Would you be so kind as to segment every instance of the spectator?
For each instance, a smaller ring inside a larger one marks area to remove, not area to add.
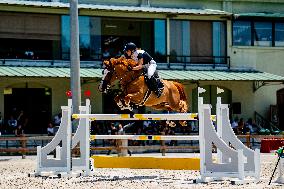
[[[120,123],[119,122],[117,134],[120,135],[124,135],[125,134],[123,125]],[[122,141],[121,140],[117,140],[118,144],[118,146],[121,146],[122,145]],[[127,150],[128,153],[131,157],[131,153],[130,150]]]
[[[169,144],[171,146],[177,146],[178,142],[177,144],[177,140],[171,140]],[[175,135],[175,133],[173,129],[170,129],[169,134],[170,135]]]
[[[240,118],[239,122],[238,123],[238,129],[237,127],[238,131],[238,134],[245,134],[245,124],[243,118]]]
[[[252,118],[249,118],[247,122],[246,121],[246,126],[248,132],[249,130],[250,134],[257,132],[257,127],[255,123],[253,122]]]
[[[151,122],[152,124],[151,120],[147,120],[143,121],[143,128],[144,130],[151,126]]]
[[[115,123],[111,123],[110,134],[113,135],[117,135],[117,130],[114,124]],[[116,146],[116,140],[111,139],[110,141],[109,141],[111,146]],[[107,154],[108,155],[110,155],[112,150],[109,150]]]
[[[17,120],[13,117],[15,116],[11,115],[10,118],[7,123],[8,123],[9,130],[13,132],[15,132],[15,130],[17,127]]]
[[[231,124],[231,126],[235,134],[238,134],[238,119],[237,116]]]
[[[24,131],[21,124],[20,123],[14,131],[15,135],[15,136],[19,137],[23,137],[24,135]]]
[[[34,59],[34,52],[29,48],[25,51],[24,55],[25,53],[25,58],[30,59]]]
[[[24,137],[25,135],[24,136],[24,131],[21,124],[20,123],[14,131],[16,137]],[[20,146],[23,148],[27,147],[26,146],[26,140],[20,140]],[[26,154],[25,156],[25,152],[22,153],[22,158],[25,158]]]
[[[60,113],[56,115],[55,114],[54,121],[54,126],[60,126],[62,114]]]
[[[54,128],[52,123],[51,122],[48,124],[47,131],[48,136],[54,136]]]
[[[24,112],[25,111],[21,110],[19,116],[18,115],[17,120],[18,124],[22,124],[24,121]]]
[[[25,111],[21,110],[20,113],[17,118],[17,124],[22,126],[22,128],[26,130],[28,126],[29,119],[28,118],[24,112]]]
[[[109,59],[110,57],[110,53],[108,48],[105,48],[105,49],[102,55],[103,56],[103,60]]]

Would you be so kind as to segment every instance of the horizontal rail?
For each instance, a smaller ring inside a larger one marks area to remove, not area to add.
[[[13,137],[0,136],[0,141],[19,141],[34,140],[52,140],[54,136],[38,136],[22,137],[17,137],[13,136]]]
[[[35,152],[38,150],[35,148],[0,148],[0,152]]]
[[[73,113],[72,118],[77,119],[84,118],[88,118],[92,120],[197,120],[198,118],[198,114],[196,113],[178,113],[174,114],[74,114]],[[216,119],[216,116],[214,115],[210,117],[214,120]]]
[[[109,139],[109,140],[113,139],[128,140],[199,140],[199,136],[197,135],[188,136],[180,135],[173,135],[175,136],[168,135],[164,136],[166,135],[91,135],[90,138],[90,140],[105,139]]]
[[[16,136],[10,137],[4,136],[0,136],[0,141],[20,141],[37,140],[51,140],[55,137],[53,136],[36,136],[18,137],[14,137]],[[271,139],[275,138],[276,139],[280,139],[284,138],[284,135],[237,135],[238,138],[247,138],[249,137],[255,139],[264,139],[268,138]],[[91,135],[94,136],[98,136],[94,139],[103,139],[99,136],[105,137],[103,136],[121,136],[119,135]],[[147,137],[148,136],[153,136],[151,135],[133,135],[135,136],[143,136]],[[187,135],[173,135],[176,136],[189,136]],[[129,136],[129,135],[121,135],[124,136]],[[162,135],[165,136],[170,136],[168,135]],[[160,135],[156,135],[154,136],[158,136]],[[138,139],[134,139],[132,140],[136,140]],[[190,138],[192,136],[191,134]],[[177,139],[172,139],[175,140]],[[193,136],[195,136],[194,134]]]
[[[98,151],[111,150],[122,149],[139,150],[166,150],[173,149],[171,150],[178,149],[199,149],[199,146],[169,146],[166,145],[162,146],[129,146],[121,147],[123,146],[115,147],[117,146],[103,147],[90,147],[91,150]]]

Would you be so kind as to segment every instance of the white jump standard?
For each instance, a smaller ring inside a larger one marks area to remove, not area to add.
[[[90,165],[89,161],[90,153],[90,144],[89,140],[90,136],[90,120],[83,118],[79,120],[79,125],[77,131],[72,138],[72,125],[71,121],[72,101],[70,98],[68,101],[68,106],[61,106],[62,114],[61,123],[59,128],[55,136],[50,143],[43,147],[37,146],[37,167],[34,173],[29,174],[29,176],[43,176],[56,175],[59,177],[65,176],[69,176],[90,175]],[[80,106],[79,109],[81,114],[90,114],[90,101],[86,99],[86,106]],[[80,157],[71,157],[71,150],[74,149],[77,144],[80,144]],[[55,158],[47,157],[55,148],[56,152]],[[58,146],[61,142],[62,147]]]
[[[211,114],[211,106],[208,104],[203,104],[203,98],[199,97],[199,102],[198,106],[199,110],[199,130],[200,142],[199,140],[200,148],[200,171],[201,177],[193,182],[208,182],[214,180],[221,180],[225,179],[230,178],[232,184],[242,184],[248,182],[257,182],[259,179],[260,166],[260,162],[259,157],[260,157],[259,150],[253,153],[253,151],[249,149],[242,143],[238,139],[233,132],[230,123],[228,115],[229,110],[227,105],[221,104],[221,99],[219,96],[217,99],[216,113],[217,119],[217,130],[221,128],[219,131],[220,135],[217,133],[211,120],[209,119]],[[217,161],[213,163],[212,152],[212,143],[216,146],[218,153]],[[246,176],[254,177],[254,179],[245,179]],[[228,142],[233,145],[230,147]],[[221,137],[224,136],[224,139]],[[249,163],[253,165],[249,165]],[[231,148],[234,147],[235,149]]]

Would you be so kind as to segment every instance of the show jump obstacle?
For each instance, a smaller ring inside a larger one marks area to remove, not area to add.
[[[118,139],[153,140],[199,140],[200,150],[200,177],[193,182],[207,182],[213,180],[231,179],[232,182],[240,184],[251,181],[258,181],[260,174],[260,154],[259,149],[254,151],[246,147],[235,135],[230,125],[229,116],[229,109],[227,104],[221,104],[221,98],[217,97],[216,113],[217,125],[217,133],[212,122],[211,109],[211,104],[203,104],[203,98],[198,96],[198,109],[199,131],[199,136],[166,136],[128,135],[98,135],[91,137],[97,139]],[[90,161],[90,121],[93,120],[182,120],[197,120],[196,114],[190,114],[186,113],[182,114],[135,114],[131,115],[127,114],[90,114],[90,102],[87,98],[86,105],[79,108],[80,114],[71,115],[72,105],[70,98],[67,106],[62,106],[62,117],[61,124],[57,133],[51,142],[44,147],[37,147],[37,169],[29,176],[44,176],[52,174],[59,176],[87,176],[91,174]],[[75,134],[72,137],[71,116],[75,119],[79,119],[79,125]],[[71,150],[79,145],[80,147],[80,157],[72,157]],[[213,143],[217,147],[218,153],[217,160],[213,160],[212,147]],[[56,150],[56,154],[54,159],[47,155]],[[204,92],[199,88],[199,93]],[[247,179],[248,175],[251,179]]]

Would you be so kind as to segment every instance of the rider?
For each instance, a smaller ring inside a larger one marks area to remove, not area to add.
[[[160,97],[163,91],[163,88],[164,86],[160,79],[156,70],[157,64],[156,66],[156,62],[153,59],[146,51],[142,50],[138,50],[136,45],[134,43],[130,42],[126,44],[124,48],[124,54],[126,58],[131,58],[137,62],[138,62],[138,65],[134,67],[133,66],[133,70],[139,70],[143,68],[147,67],[147,74],[145,78],[146,82],[148,86],[151,91],[154,91],[158,98]]]

